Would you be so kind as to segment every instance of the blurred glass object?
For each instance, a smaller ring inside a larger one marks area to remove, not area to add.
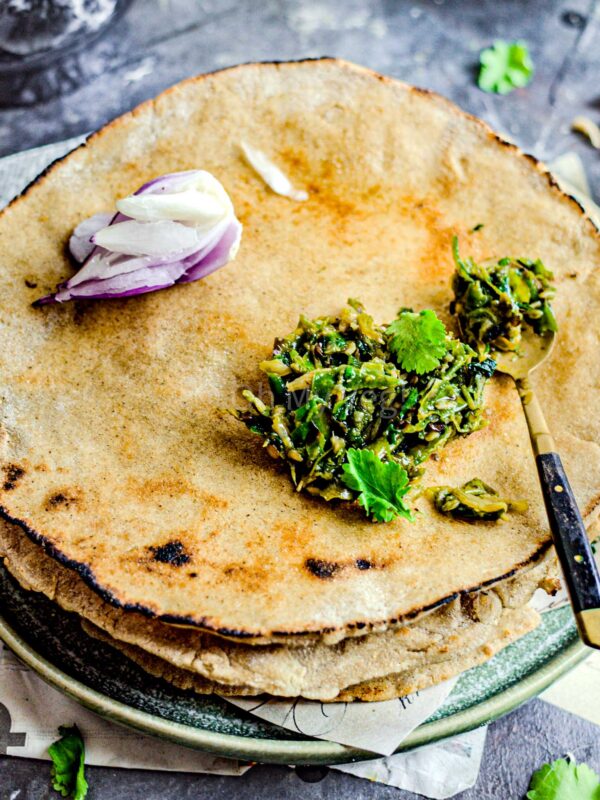
[[[75,37],[85,33],[94,33],[107,23],[116,9],[116,0],[7,0],[0,9],[0,53],[11,61],[16,57],[28,59],[63,46]]]
[[[94,55],[88,52],[88,47],[108,25],[116,19],[129,3],[129,0],[0,0],[0,105],[27,105],[46,100],[59,93],[71,91],[86,80],[89,74],[85,61]]]

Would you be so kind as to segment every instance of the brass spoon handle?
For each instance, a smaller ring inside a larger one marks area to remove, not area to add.
[[[536,459],[540,482],[553,539],[576,618],[580,636],[587,645],[600,649],[600,577],[580,512],[559,456],[555,451],[555,446],[538,401],[527,379],[517,380],[517,385],[523,406]]]

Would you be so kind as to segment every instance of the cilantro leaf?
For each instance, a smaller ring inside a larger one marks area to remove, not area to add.
[[[83,800],[87,796],[88,786],[84,773],[84,765],[85,751],[83,739],[77,726],[68,727],[60,726],[59,731],[62,738],[49,746],[48,751],[53,763],[51,770],[51,781],[53,789],[58,792],[64,797],[69,797],[73,800]]]
[[[559,759],[550,764],[545,764],[533,774],[527,796],[528,800],[600,800],[600,777],[589,767],[585,764],[578,764],[574,761]]]
[[[407,471],[396,462],[384,462],[370,449],[359,450],[351,447],[347,453],[347,462],[343,466],[342,481],[350,488],[360,493],[358,501],[368,515],[381,522],[390,522],[399,515],[412,521],[413,517],[411,510],[403,501],[403,497],[410,490]]]
[[[401,311],[398,317],[386,330],[385,334],[391,337],[389,344],[390,348],[395,355],[400,366],[407,371],[413,371],[420,375],[431,371],[440,365],[440,360],[446,352],[446,329],[433,310],[427,309],[417,313],[405,310]]]
[[[534,72],[533,63],[526,43],[522,41],[510,42],[499,40],[491,47],[483,50],[480,55],[480,70],[478,80],[479,88],[489,93],[507,94],[515,89],[526,86],[530,81]]]

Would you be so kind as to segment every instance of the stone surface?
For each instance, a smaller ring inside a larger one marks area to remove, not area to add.
[[[269,800],[418,800],[416,795],[333,771],[316,783],[303,782],[292,770],[285,767],[258,766],[239,778],[150,772],[93,767],[87,769],[90,790],[88,800],[199,800],[204,797],[213,800],[254,800],[259,797]],[[600,771],[600,747],[598,727],[540,701],[535,700],[490,727],[480,778],[473,789],[455,796],[455,800],[521,800],[525,795],[532,772],[545,762],[569,753]],[[0,799],[7,800],[19,789],[16,800],[54,800],[58,796],[49,789],[49,764],[45,762],[0,756]]]
[[[26,108],[11,108],[11,92],[0,93],[0,156],[91,130],[184,77],[244,61],[275,60],[331,55],[350,59],[410,82],[443,93],[545,161],[567,150],[576,150],[584,160],[597,200],[600,195],[600,157],[582,137],[570,131],[570,120],[579,113],[600,121],[600,2],[596,0],[502,0],[428,0],[404,2],[397,0],[304,0],[134,0],[125,17],[82,55],[86,84],[44,103]],[[320,783],[306,783],[286,767],[256,767],[242,779],[89,768],[90,800],[185,800],[189,798],[245,798],[360,800],[364,798],[409,800],[412,795],[331,771]],[[600,737],[598,728],[541,702],[535,701],[491,726],[478,786],[460,796],[461,800],[516,800],[524,796],[531,772],[542,763],[569,752],[600,770]],[[537,68],[531,87],[502,98],[479,92],[475,82],[478,52],[498,37],[528,40]],[[58,796],[49,790],[49,764],[0,756],[0,799],[7,800],[19,789],[18,800],[41,800]]]
[[[443,93],[546,161],[567,149],[575,149],[583,156],[598,194],[600,190],[600,158],[581,136],[570,132],[570,120],[578,113],[600,119],[600,6],[597,0],[547,0],[542,4],[533,0],[426,0],[407,2],[392,0],[344,0],[343,5],[333,0],[146,0],[135,0],[122,19],[81,55],[88,83],[53,100],[28,108],[6,108],[0,112],[0,155],[91,130],[184,77],[245,61],[288,59],[326,55],[348,58],[407,81]],[[506,97],[489,96],[478,89],[475,82],[478,52],[498,37],[528,40],[537,67],[533,84]],[[0,96],[1,106],[10,106],[12,93],[5,90]]]

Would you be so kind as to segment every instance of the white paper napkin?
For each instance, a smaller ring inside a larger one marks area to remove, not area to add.
[[[402,698],[389,701],[370,703],[324,703],[302,699],[286,700],[266,700],[262,698],[223,698],[229,702],[260,718],[295,732],[389,756],[412,731],[429,717],[441,706],[456,682],[454,679]]]
[[[488,729],[484,727],[450,739],[391,757],[365,762],[335,766],[332,768],[363,778],[417,793],[433,800],[445,800],[475,785],[478,777]]]
[[[0,754],[48,759],[47,747],[58,738],[58,726],[77,724],[84,736],[86,749],[86,763],[105,766],[221,774],[236,776],[243,774],[250,766],[236,761],[199,752],[134,732],[104,720],[51,687],[24,665],[0,641]]]

